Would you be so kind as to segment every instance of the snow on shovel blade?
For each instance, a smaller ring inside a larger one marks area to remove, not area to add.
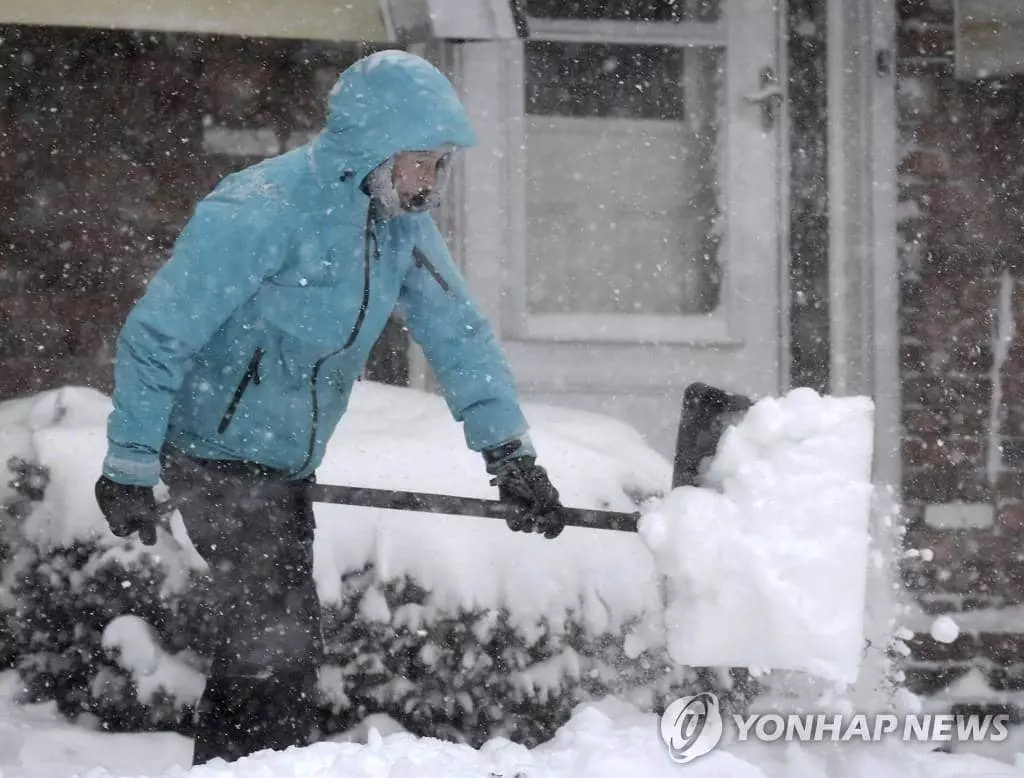
[[[638,532],[652,552],[666,592],[665,626],[668,652],[675,662],[694,667],[726,666],[798,671],[849,684],[857,678],[864,647],[864,620],[872,498],[873,404],[868,397],[831,397],[800,387],[781,397],[762,398],[720,439],[712,465],[702,474],[700,486],[680,485],[642,517]]]
[[[309,487],[310,498],[316,502],[450,515],[469,516],[507,520],[518,517],[522,511],[515,506],[501,501],[444,494],[402,491],[328,484],[314,484]],[[562,512],[565,525],[578,527],[628,532],[636,532],[640,514],[566,507]]]

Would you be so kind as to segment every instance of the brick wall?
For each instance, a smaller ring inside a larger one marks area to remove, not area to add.
[[[903,211],[900,227],[904,241],[901,290],[904,488],[911,546],[931,549],[934,558],[906,565],[906,581],[929,613],[1007,606],[1024,602],[1024,337],[1024,139],[1024,78],[982,82],[958,82],[954,76],[953,0],[898,0],[899,117],[902,152],[900,183]],[[994,687],[1024,687],[1024,640],[994,632],[967,633],[951,645],[940,645],[926,637],[913,642],[917,669],[910,673],[911,686],[924,690],[943,684],[972,666],[981,667]],[[961,502],[993,507],[994,522],[988,526],[938,530],[924,522],[927,505]]]
[[[127,311],[162,261],[197,200],[227,173],[301,141],[322,124],[325,95],[340,71],[361,53],[356,47],[232,38],[30,27],[0,28],[0,227],[0,399],[73,382],[109,391],[114,339]],[[393,331],[375,354],[370,376],[404,382],[403,340]]]

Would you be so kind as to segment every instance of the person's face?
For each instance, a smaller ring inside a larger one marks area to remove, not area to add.
[[[444,155],[440,152],[418,151],[397,153],[393,165],[393,185],[403,208],[414,210],[422,208],[431,193],[437,185],[438,163]]]

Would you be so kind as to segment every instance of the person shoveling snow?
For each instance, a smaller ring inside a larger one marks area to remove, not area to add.
[[[198,552],[207,561],[217,594],[218,646],[197,713],[195,765],[216,757],[235,759],[259,749],[306,744],[314,719],[317,669],[324,655],[319,599],[313,569],[315,479],[332,436],[347,410],[352,390],[390,316],[397,311],[433,367],[453,418],[462,423],[466,446],[480,455],[502,501],[516,506],[507,526],[553,539],[562,535],[568,511],[537,455],[512,376],[489,323],[479,311],[429,211],[437,205],[455,153],[477,142],[466,112],[446,77],[426,60],[406,52],[384,51],[363,58],[343,72],[329,95],[326,127],[311,143],[226,178],[198,206],[176,243],[171,259],[154,277],[119,334],[107,454],[94,493],[114,534],[153,543],[159,516],[152,489],[162,478]],[[759,582],[767,598],[795,599],[785,575]],[[673,494],[665,509],[685,508],[680,526],[691,527],[698,504]],[[676,554],[655,543],[656,558],[674,564]],[[820,666],[827,671],[836,658],[827,655]],[[758,658],[786,660],[780,652]],[[743,657],[734,642],[731,660]],[[829,629],[847,634],[846,623]]]
[[[343,72],[329,95],[326,128],[307,145],[225,178],[199,205],[175,244],[171,260],[156,274],[119,334],[108,452],[94,494],[114,533],[154,543],[158,516],[152,488],[163,477],[199,552],[208,561],[219,593],[220,643],[198,712],[195,764],[220,756],[233,759],[263,748],[303,744],[313,724],[316,673],[323,649],[313,567],[314,516],[308,489],[376,342],[396,309],[428,358],[469,448],[480,453],[502,499],[521,507],[508,526],[554,539],[562,531],[560,495],[537,460],[509,367],[429,211],[438,206],[454,153],[477,142],[466,112],[447,78],[426,60],[406,52],[385,50],[361,59]]]

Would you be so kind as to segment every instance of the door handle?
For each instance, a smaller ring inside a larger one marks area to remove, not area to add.
[[[750,104],[760,105],[761,110],[761,120],[763,129],[767,132],[774,128],[776,121],[777,111],[784,98],[784,94],[774,68],[767,66],[760,71],[759,80],[759,88],[755,91],[743,95],[743,100]]]

